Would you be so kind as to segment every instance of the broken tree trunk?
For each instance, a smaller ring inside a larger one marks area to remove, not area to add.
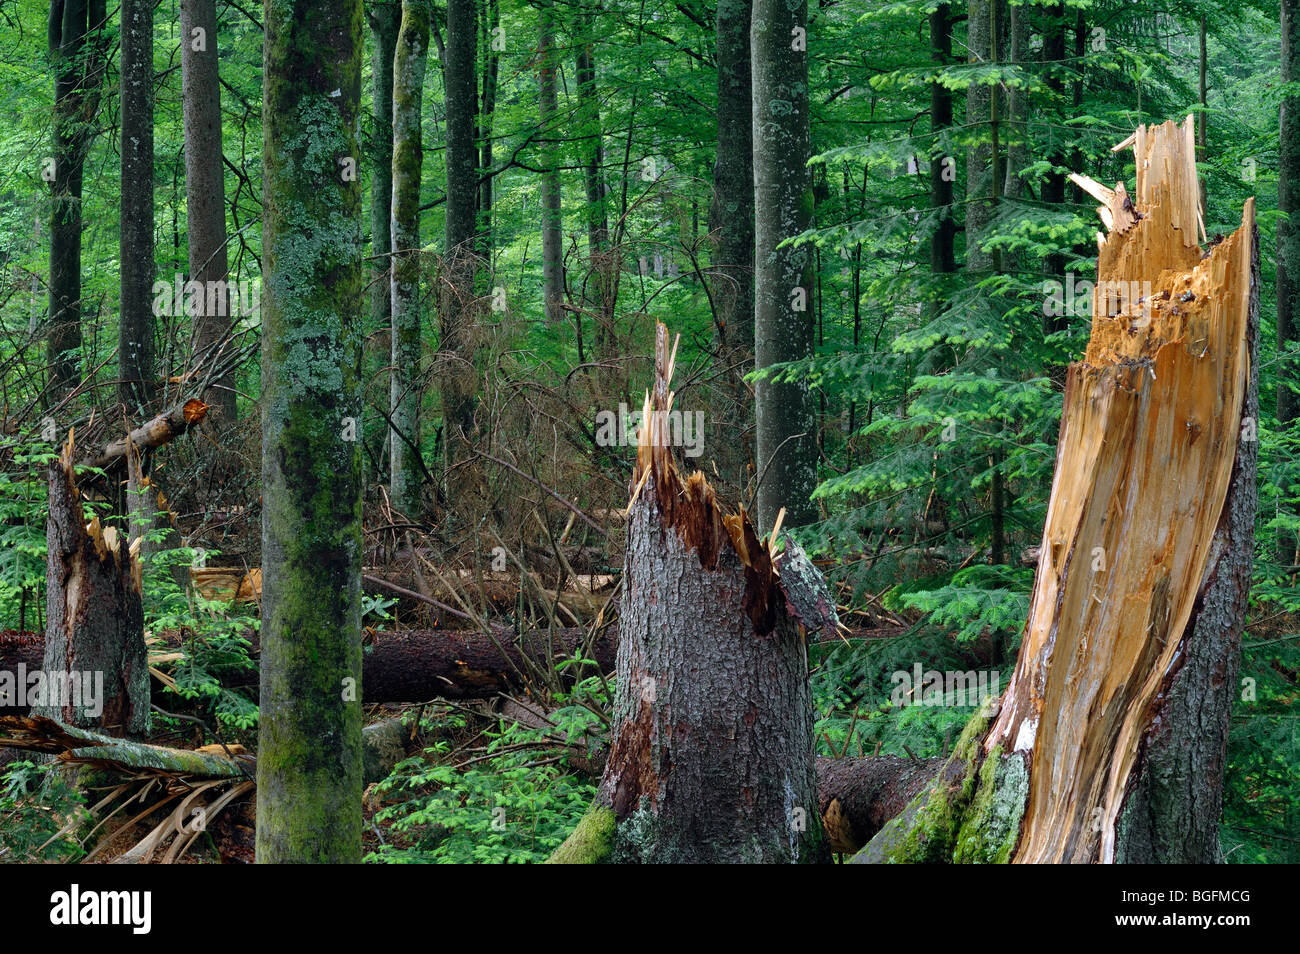
[[[207,405],[196,398],[192,398],[163,412],[133,430],[129,434],[110,443],[96,453],[88,455],[78,462],[78,466],[103,469],[122,462],[126,458],[129,446],[133,445],[139,454],[160,447],[179,436],[191,427],[203,421],[209,409]]]
[[[47,620],[43,659],[44,691],[32,704],[32,713],[58,719],[76,726],[94,726],[116,735],[138,736],[148,731],[150,690],[143,629],[140,564],[124,533],[101,526],[97,517],[86,524],[73,467],[73,438],[70,434],[60,456],[50,463],[47,535]]]
[[[1228,729],[1249,583],[1255,503],[1258,258],[1253,199],[1246,202],[1241,228],[1203,254],[1196,240],[1201,223],[1192,122],[1139,128],[1130,140],[1137,158],[1135,199],[1088,181],[1088,191],[1103,202],[1110,234],[1101,237],[1091,340],[1084,360],[1072,364],[1067,377],[1056,469],[1027,626],[1016,668],[995,718],[985,713],[971,722],[941,776],[859,854],[855,861],[1208,862],[1220,860],[1217,834]]]
[[[808,689],[806,631],[837,626],[833,605],[812,563],[791,543],[777,556],[771,541],[760,542],[746,512],[725,514],[702,473],[681,478],[666,443],[672,364],[665,327],[657,327],[654,397],[646,397],[628,524],[612,740],[601,783],[592,808],[550,860],[557,862],[816,862],[829,860],[829,847],[820,823],[814,773],[813,718]]]

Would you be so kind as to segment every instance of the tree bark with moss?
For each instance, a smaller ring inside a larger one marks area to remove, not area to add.
[[[542,247],[543,301],[546,319],[550,328],[557,330],[564,317],[564,292],[562,198],[560,175],[561,153],[559,146],[559,131],[555,126],[558,111],[557,88],[557,72],[558,64],[553,11],[548,3],[543,3],[538,11],[539,29],[538,71],[539,83],[539,114],[542,160]]]
[[[361,350],[363,333],[361,184],[346,171],[357,159],[363,24],[361,0],[323,0],[310,4],[268,3],[264,39],[263,161],[262,430],[263,569],[257,847],[259,863],[360,861],[362,808],[361,615]]]
[[[420,196],[422,173],[422,96],[429,41],[429,14],[426,0],[403,0],[401,25],[396,45],[393,68],[393,98],[392,223],[390,418],[389,451],[391,497],[396,508],[411,517],[419,516],[421,472],[414,462],[420,454],[421,363],[420,254]]]

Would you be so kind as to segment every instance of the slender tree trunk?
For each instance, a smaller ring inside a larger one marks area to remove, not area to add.
[[[493,163],[493,143],[494,117],[497,95],[501,42],[499,0],[490,0],[480,9],[482,25],[481,39],[483,46],[483,70],[477,136],[479,147],[479,166],[483,180],[478,189],[478,206],[479,254],[490,269],[494,258],[493,219],[494,191],[494,177],[490,175]]]
[[[446,141],[446,190],[444,274],[441,286],[440,382],[444,423],[445,470],[470,458],[473,452],[477,379],[475,363],[475,285],[479,262],[476,252],[477,148],[474,139],[477,109],[475,5],[472,0],[447,0],[446,56],[443,66],[447,118]]]
[[[973,272],[985,272],[995,267],[995,255],[983,250],[980,245],[987,239],[989,226],[993,219],[1000,190],[998,152],[1000,97],[996,86],[976,83],[967,90],[967,122],[972,134],[979,136],[976,144],[968,149],[967,158],[966,268]],[[987,64],[997,62],[997,17],[999,0],[970,0],[968,7],[968,38],[969,62]]]
[[[576,51],[576,76],[578,92],[578,116],[582,137],[583,170],[588,252],[588,273],[584,287],[584,302],[595,314],[597,356],[603,361],[612,356],[614,304],[612,300],[614,258],[609,253],[609,231],[606,186],[604,180],[604,155],[603,128],[597,84],[597,70],[595,57],[596,19],[592,3],[583,3],[578,15],[580,36]]]
[[[754,0],[751,24],[755,214],[755,356],[758,371],[783,362],[810,358],[813,352],[810,261],[807,248],[777,247],[810,225],[813,201],[810,177],[806,164],[810,154],[806,1],[793,4],[771,0]],[[756,412],[758,489],[756,515],[760,529],[771,530],[782,507],[786,509],[786,526],[800,526],[818,516],[810,497],[816,485],[817,451],[813,401],[806,381],[779,383],[765,377],[756,384]]]
[[[227,286],[228,270],[220,84],[215,0],[182,0],[180,9],[185,156],[189,278],[205,290],[201,297],[203,304],[194,322],[195,351],[202,352],[217,343],[228,331],[233,320],[232,299]],[[215,380],[213,389],[202,398],[220,412],[216,418],[221,424],[235,419],[235,394],[229,379]]]
[[[940,220],[930,239],[930,269],[933,274],[948,274],[956,271],[954,243],[956,232],[956,223],[954,218],[955,160],[951,161],[946,137],[953,122],[953,92],[938,82],[930,84],[931,126],[936,152],[931,156],[930,171],[931,208],[938,212]],[[929,33],[932,63],[937,67],[947,66],[952,60],[952,25],[950,4],[944,3],[935,8],[929,19]]]
[[[713,171],[713,190],[707,223],[714,246],[711,281],[715,322],[714,343],[717,361],[724,374],[715,419],[713,458],[726,485],[743,488],[751,456],[739,438],[753,426],[753,411],[743,377],[753,369],[755,345],[754,310],[755,199],[753,146],[754,134],[750,39],[752,0],[719,0],[715,21],[717,56],[717,149]]]
[[[1278,380],[1276,412],[1279,429],[1289,429],[1300,416],[1300,328],[1300,95],[1282,97],[1279,109],[1279,150],[1278,207],[1283,216],[1277,223],[1276,265]],[[1281,80],[1283,84],[1300,82],[1300,1],[1281,0]],[[1283,531],[1279,535],[1278,555],[1280,562],[1293,566],[1300,562],[1300,548],[1295,534]]]
[[[153,6],[151,0],[123,0],[121,39],[121,192],[120,247],[119,399],[132,410],[148,408],[154,399],[154,322],[152,289],[154,278],[153,114]]]
[[[1045,10],[1046,25],[1043,34],[1043,59],[1046,63],[1046,83],[1053,100],[1052,119],[1058,126],[1063,113],[1058,104],[1064,96],[1064,84],[1060,73],[1066,57],[1068,20],[1065,5],[1059,3]],[[1050,208],[1061,208],[1065,205],[1068,176],[1067,171],[1049,171],[1042,185],[1042,200]],[[1053,146],[1049,148],[1046,157],[1054,166],[1063,169],[1068,168],[1070,151],[1063,142],[1064,137],[1055,132],[1051,133]],[[1066,257],[1064,253],[1052,253],[1045,258],[1044,275],[1059,280],[1064,278]],[[1068,326],[1068,316],[1044,315],[1043,332],[1045,336],[1065,330]],[[1054,374],[1054,380],[1063,380],[1059,374]]]
[[[400,0],[371,3],[366,12],[372,35],[372,115],[375,131],[375,150],[371,184],[370,221],[372,241],[373,271],[370,277],[372,327],[375,331],[391,329],[391,236],[393,137],[393,65],[402,12]]]
[[[102,33],[106,15],[104,0],[51,0],[48,39],[55,80],[54,129],[49,295],[50,322],[48,339],[49,399],[54,400],[78,381],[82,332],[81,248],[83,168],[93,135],[103,66]]]
[[[657,863],[815,863],[829,860],[829,847],[821,823],[815,776],[813,728],[804,633],[835,628],[834,606],[814,566],[792,542],[774,562],[768,541],[760,541],[747,515],[726,516],[701,472],[682,478],[671,459],[664,416],[670,409],[671,362],[666,328],[657,327],[655,396],[646,400],[630,507],[611,747],[593,807],[551,860],[557,863],[626,862]]]
[[[264,80],[262,369],[263,431],[263,571],[259,747],[257,769],[257,861],[264,863],[355,863],[360,860],[362,811],[361,656],[362,453],[356,430],[362,417],[363,237],[360,184],[340,160],[358,156],[363,17],[361,0],[320,0],[310,5],[268,4],[265,9]]]
[[[550,328],[557,330],[564,317],[564,276],[563,261],[562,196],[559,166],[562,158],[558,147],[559,131],[555,125],[558,111],[556,74],[558,61],[555,50],[554,15],[549,2],[543,2],[538,11],[539,29],[539,113],[543,177],[541,186],[542,200],[542,251],[543,301],[546,319]]]
[[[1282,97],[1279,110],[1279,209],[1286,217],[1279,220],[1277,228],[1277,336],[1280,368],[1278,373],[1277,416],[1280,427],[1287,427],[1300,416],[1300,363],[1294,354],[1300,347],[1300,202],[1300,95]],[[1280,12],[1282,45],[1281,80],[1283,84],[1300,82],[1300,3],[1295,0],[1281,0]]]
[[[420,405],[422,396],[420,282],[420,199],[422,168],[422,103],[429,39],[429,15],[426,0],[403,0],[393,70],[392,236],[390,414],[389,454],[391,498],[399,510],[414,518],[420,513],[420,470],[414,462],[421,453]]]

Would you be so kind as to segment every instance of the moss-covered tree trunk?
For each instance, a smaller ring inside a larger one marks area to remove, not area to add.
[[[422,397],[420,279],[420,196],[422,173],[422,105],[429,39],[429,17],[427,0],[402,0],[400,25],[393,65],[393,132],[391,244],[392,248],[391,307],[390,427],[389,442],[390,490],[394,506],[412,518],[420,513],[420,469],[415,462],[421,451],[420,403]]]
[[[215,0],[182,0],[180,9],[183,105],[185,144],[186,197],[189,279],[202,283],[206,290],[194,326],[195,348],[200,352],[211,348],[227,334],[232,322],[231,297],[226,288],[228,267],[219,58]],[[236,407],[235,393],[227,379],[219,379],[202,399],[219,410],[215,420],[224,424],[234,418]]]
[[[258,862],[356,862],[360,860],[362,766],[360,609],[362,459],[358,431],[361,418],[362,264],[361,183],[345,172],[357,160],[363,23],[361,0],[316,0],[312,2],[265,4],[264,68],[262,414],[263,569],[257,847]]]
[[[758,371],[779,363],[809,358],[813,351],[812,291],[809,251],[802,247],[778,246],[808,229],[814,200],[807,163],[810,149],[806,2],[791,3],[786,0],[754,0],[751,23],[752,108],[755,198],[755,358]],[[763,377],[756,386],[757,524],[770,531],[783,507],[787,526],[804,525],[817,517],[811,496],[816,484],[817,448],[813,398],[802,375],[796,382],[779,382]]]
[[[539,31],[538,67],[539,87],[539,114],[542,162],[542,266],[544,311],[549,326],[557,331],[564,317],[564,288],[562,198],[560,175],[561,152],[559,148],[560,132],[555,125],[558,112],[557,85],[557,69],[558,65],[553,10],[548,2],[543,2],[538,11]]]
[[[658,326],[655,397],[646,399],[628,525],[611,748],[594,806],[552,860],[556,862],[751,863],[821,862],[830,859],[817,799],[806,641],[810,634],[837,625],[832,602],[811,562],[791,543],[775,558],[769,541],[760,541],[746,513],[726,514],[701,472],[682,478],[667,446],[671,369],[666,330]]]
[[[1200,213],[1193,125],[1140,126],[1132,139],[1138,173],[1135,195],[1075,177],[1099,202],[1109,234],[1100,240],[1099,280],[1088,352],[1068,369],[1055,475],[1027,625],[1014,675],[996,712],[973,720],[940,777],[860,852],[858,861],[951,861],[1207,863],[1221,860],[1218,838],[1226,750],[1253,554],[1257,428],[1258,243],[1253,199],[1247,201],[1240,229],[1205,253],[1196,243]]]
[[[50,398],[54,400],[78,380],[81,342],[82,293],[81,282],[82,208],[83,168],[93,136],[103,69],[103,29],[106,17],[104,0],[51,0],[48,39],[55,84],[52,169],[41,171],[51,180],[52,202],[50,252],[48,357]]]
[[[474,0],[447,0],[446,58],[443,67],[446,113],[446,191],[444,272],[440,286],[440,344],[439,377],[443,414],[444,470],[473,457],[474,417],[478,376],[475,363],[476,278],[478,270],[476,207],[478,190],[476,130],[477,103],[476,42],[477,27]]]
[[[119,371],[118,393],[120,401],[133,411],[151,406],[156,386],[154,378],[154,322],[152,288],[154,280],[154,185],[153,6],[151,0],[123,0],[121,11],[121,199],[119,260],[120,264],[120,315],[118,349]]]

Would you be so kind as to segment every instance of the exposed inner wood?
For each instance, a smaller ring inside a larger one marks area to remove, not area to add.
[[[1025,637],[1016,669],[984,748],[1032,752],[1029,800],[1016,862],[1113,861],[1116,818],[1163,686],[1178,666],[1181,641],[1214,555],[1211,551],[1237,452],[1249,360],[1247,340],[1254,216],[1253,199],[1246,202],[1241,227],[1204,257],[1196,239],[1201,220],[1190,116],[1187,124],[1139,128],[1131,142],[1138,162],[1133,221],[1116,219],[1100,250],[1091,339],[1084,359],[1069,367],[1055,474]]]

